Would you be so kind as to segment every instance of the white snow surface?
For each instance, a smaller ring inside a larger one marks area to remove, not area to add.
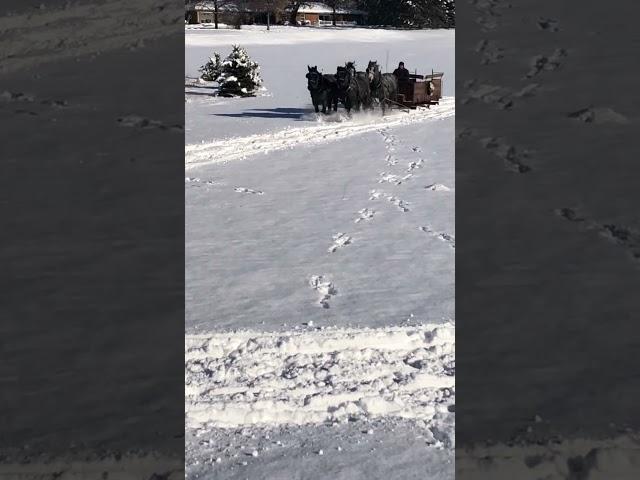
[[[393,416],[436,423],[451,416],[449,409],[454,403],[455,334],[453,324],[391,327],[383,329],[328,329],[269,333],[250,331],[186,336],[186,413],[189,426],[239,427],[248,425],[313,424],[347,421],[351,419]]]
[[[215,49],[225,56],[239,43],[260,66],[265,88],[254,98],[219,98],[211,95],[216,89],[191,80],[186,82],[185,115],[186,300],[185,383],[187,478],[236,478],[377,479],[400,474],[402,478],[452,478],[455,410],[454,217],[454,33],[450,31],[391,31],[367,29],[318,29],[275,27],[270,33],[256,27],[238,31],[186,28],[185,76],[193,79]],[[347,117],[343,109],[328,116],[314,114],[306,84],[307,65],[317,65],[327,73],[351,59],[363,70],[370,59],[385,65],[387,53],[389,70],[401,60],[417,72],[445,71],[444,97],[439,105],[407,112],[393,110],[383,118],[379,111]]]

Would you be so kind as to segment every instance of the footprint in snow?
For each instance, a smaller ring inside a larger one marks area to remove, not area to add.
[[[425,233],[446,243],[452,248],[455,249],[455,237],[446,233],[442,232],[438,232],[434,231],[431,227],[427,226],[422,226],[418,228]]]
[[[407,180],[413,176],[412,174],[408,174],[404,176],[400,177],[399,175],[392,174],[385,172],[381,172],[379,177],[378,183],[389,183],[397,185],[400,185]]]
[[[309,281],[309,286],[313,289],[317,291],[320,295],[318,302],[319,305],[326,309],[330,308],[329,301],[333,295],[337,295],[337,290],[331,282],[325,279],[325,277],[321,275],[312,275]]]
[[[496,156],[502,159],[507,170],[522,174],[530,172],[532,168],[527,162],[530,156],[529,152],[512,145],[507,144],[503,139],[494,137],[489,137],[481,140],[483,147],[494,152]]]
[[[627,226],[623,225],[606,222],[602,222],[582,214],[574,209],[565,207],[557,209],[553,212],[559,217],[575,224],[584,232],[596,232],[602,237],[614,244],[626,250],[633,260],[640,261],[640,232]]]
[[[354,223],[359,223],[364,220],[367,221],[373,218],[375,214],[375,210],[365,208],[358,211],[359,216],[354,220]]]
[[[530,64],[531,64],[531,68],[524,78],[532,78],[544,71],[556,71],[562,64],[562,59],[567,56],[567,51],[562,48],[557,48],[550,56],[538,55],[532,58]]]
[[[393,166],[397,164],[398,162],[397,158],[396,160],[392,155],[387,155],[385,159],[386,164],[389,166]]]
[[[560,30],[558,21],[554,19],[550,18],[541,18],[537,21],[537,25],[540,30],[552,32],[557,32]]]
[[[333,253],[339,248],[341,248],[350,244],[352,239],[349,235],[340,232],[333,235],[333,244],[328,248],[328,253]]]
[[[422,168],[423,162],[424,164],[424,159],[421,159],[416,162],[413,161],[408,164],[408,167],[407,172],[410,172],[418,168]]]
[[[450,191],[452,190],[448,187],[442,184],[438,183],[434,183],[426,186],[424,188],[431,191]]]
[[[408,207],[409,203],[392,195],[381,192],[376,190],[372,190],[369,192],[370,196],[369,199],[372,200],[385,199],[396,206],[400,211],[405,212],[409,211]]]
[[[628,123],[628,118],[622,115],[610,108],[601,108],[590,106],[589,107],[570,113],[566,116],[585,123],[602,124],[607,123],[624,124]]]
[[[246,193],[253,194],[262,195],[265,193],[264,192],[243,187],[235,187],[234,190],[235,192],[240,193]]]

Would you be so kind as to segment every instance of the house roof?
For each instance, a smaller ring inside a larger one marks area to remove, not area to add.
[[[190,2],[184,6],[189,11],[197,10],[195,11],[202,11],[213,12],[215,9],[214,3],[215,2],[204,0]],[[218,11],[221,12],[236,12],[240,11],[239,7],[235,3],[231,2],[223,2],[219,2]]]
[[[333,13],[332,8],[325,4],[321,2],[309,2],[299,7],[298,13],[308,13],[325,14],[329,14]],[[360,14],[364,16],[365,12],[360,10],[347,8],[337,8],[336,11],[337,14]]]

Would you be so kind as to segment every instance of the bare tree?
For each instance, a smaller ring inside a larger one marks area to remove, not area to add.
[[[220,8],[223,7],[228,4],[231,3],[230,0],[213,0],[214,12],[214,23],[215,29],[219,29],[219,22]]]
[[[290,4],[290,0],[253,0],[251,3],[251,7],[257,12],[266,14],[267,26],[267,30],[270,30],[271,20],[271,15],[284,11],[286,7]]]
[[[289,20],[291,25],[297,25],[297,15],[300,7],[308,5],[308,2],[303,0],[293,0],[289,2]]]
[[[332,8],[332,25],[336,27],[336,10],[340,8],[345,4],[344,0],[325,0],[324,3],[331,8]]]

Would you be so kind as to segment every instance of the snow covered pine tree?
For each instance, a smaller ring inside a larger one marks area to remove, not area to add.
[[[245,49],[237,45],[234,45],[231,53],[222,63],[221,73],[217,80],[220,86],[219,91],[219,95],[228,97],[237,96],[254,96],[256,91],[262,84],[262,80],[260,76],[258,64],[250,59]]]
[[[208,62],[199,69],[201,73],[201,78],[206,81],[216,81],[220,75],[222,66],[221,62],[221,58],[220,53],[214,52],[214,57],[211,57]]]

